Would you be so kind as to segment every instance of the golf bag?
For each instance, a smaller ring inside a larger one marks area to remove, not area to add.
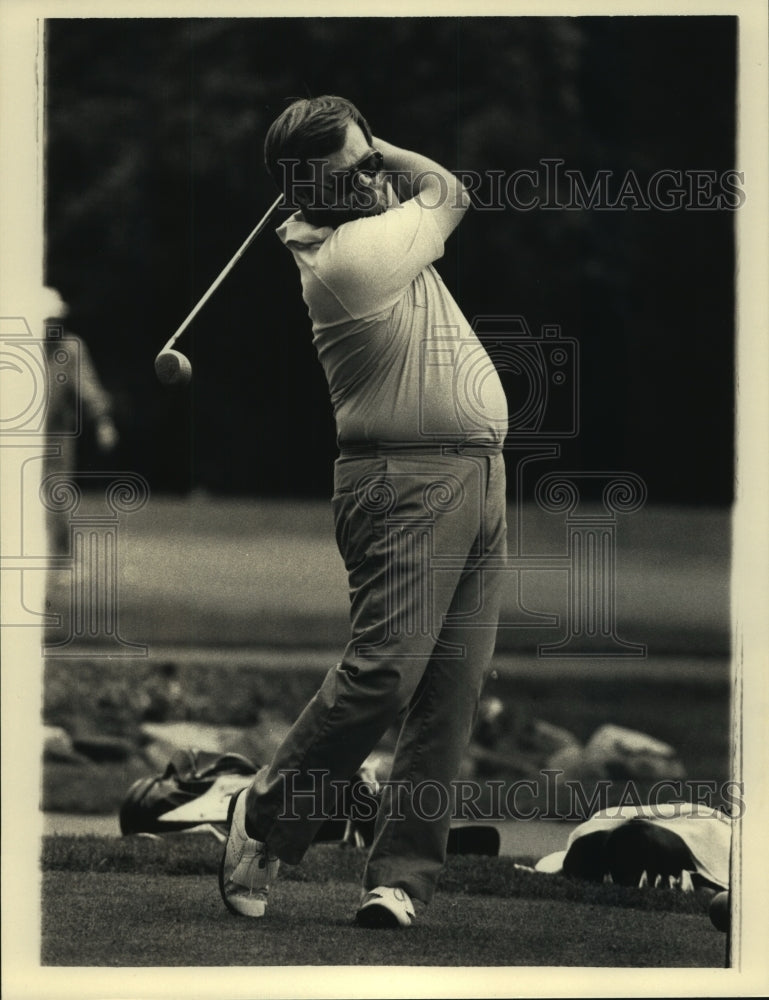
[[[182,749],[175,752],[162,774],[137,780],[131,785],[121,806],[119,814],[120,831],[124,835],[143,833],[157,834],[190,830],[202,824],[226,825],[227,803],[231,795],[250,784],[257,770],[256,765],[246,757],[235,753],[220,754],[192,749]]]
[[[220,754],[192,749],[182,749],[174,754],[162,774],[137,780],[130,786],[119,812],[120,831],[124,835],[141,835],[157,837],[168,833],[201,832],[212,834],[221,841],[226,838],[228,805],[232,796],[250,784],[258,768],[251,760],[237,753]],[[377,810],[381,797],[381,791],[371,764],[367,760],[344,787],[331,816],[322,824],[315,842],[335,842],[360,848],[369,847],[373,841]],[[494,827],[480,824],[467,824],[449,830],[447,853],[497,856],[500,846],[500,835]]]
[[[623,806],[600,811],[574,829],[569,836],[566,850],[546,856],[536,866],[537,870],[550,873],[559,872],[571,877],[596,882],[606,881],[629,886],[653,886],[689,890],[699,888],[724,889],[728,887],[731,834],[731,818],[722,812],[692,803],[666,803],[653,806]]]
[[[235,753],[220,754],[193,749],[181,749],[174,754],[162,774],[138,780],[131,785],[118,813],[122,835],[143,834],[157,835],[198,830],[215,834],[221,839],[226,833],[227,811],[231,797],[251,783],[259,767],[245,756]],[[378,805],[378,790],[370,775],[361,769],[344,789],[339,809],[321,827],[316,840],[322,842],[339,840],[359,847],[368,846],[373,840],[375,810],[364,819],[357,815],[353,806],[353,789],[356,784],[366,784],[369,800]]]

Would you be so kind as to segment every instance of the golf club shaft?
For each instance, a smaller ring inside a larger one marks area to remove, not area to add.
[[[280,195],[273,203],[264,216],[252,231],[235,254],[172,336],[161,350],[166,351],[171,349],[179,338],[234,267],[265,226],[282,201],[284,196]]]

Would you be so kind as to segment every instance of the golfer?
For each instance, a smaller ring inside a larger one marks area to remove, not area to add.
[[[494,366],[433,266],[471,203],[459,179],[432,160],[373,137],[367,122],[349,100],[326,96],[293,102],[270,127],[265,144],[266,166],[296,211],[277,231],[296,262],[318,356],[328,380],[339,445],[333,496],[336,538],[349,578],[352,635],[340,663],[333,667],[270,761],[230,804],[230,830],[220,868],[220,890],[226,906],[235,913],[261,918],[280,862],[298,864],[346,784],[391,725],[400,728],[390,778],[385,782],[355,921],[366,927],[404,927],[415,921],[415,903],[429,904],[444,862],[451,815],[451,791],[470,737],[481,691],[494,650],[506,553],[505,478],[502,450],[507,424],[506,400]]]

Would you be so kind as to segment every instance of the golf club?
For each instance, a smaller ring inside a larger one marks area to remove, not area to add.
[[[176,342],[237,263],[268,222],[283,200],[281,194],[274,202],[235,254],[162,349],[155,359],[155,372],[160,382],[168,385],[189,383],[192,373],[192,367],[188,358],[180,352],[173,349]]]

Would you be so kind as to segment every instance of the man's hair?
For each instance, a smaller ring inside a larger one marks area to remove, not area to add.
[[[372,139],[371,129],[363,116],[348,99],[328,95],[313,98],[296,100],[284,110],[269,128],[264,145],[265,166],[278,187],[289,197],[291,192],[285,189],[293,176],[306,176],[308,161],[326,156],[336,152],[343,146],[347,123],[352,121],[360,127],[369,143]],[[280,161],[299,161],[296,171],[284,171]]]

